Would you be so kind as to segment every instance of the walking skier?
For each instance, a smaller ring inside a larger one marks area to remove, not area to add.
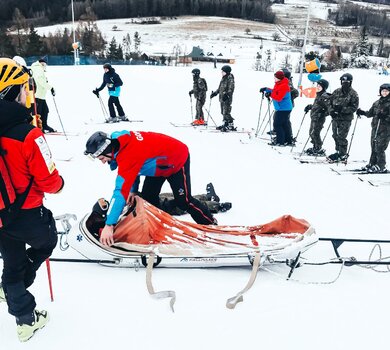
[[[232,102],[235,85],[234,77],[231,73],[232,68],[228,65],[224,65],[221,69],[222,78],[219,85],[218,89],[212,92],[210,96],[211,99],[219,94],[219,98],[221,110],[221,114],[223,115],[223,124],[216,128],[224,132],[231,131],[236,131],[236,128],[234,126],[234,118],[231,116]]]
[[[309,134],[311,139],[311,143],[313,144],[313,148],[309,148],[304,152],[308,155],[317,156],[325,156],[325,151],[322,147],[321,131],[325,122],[326,117],[329,113],[330,94],[326,92],[329,85],[328,81],[324,79],[317,80],[317,90],[316,97],[313,104],[309,104],[304,108],[305,113],[310,112],[311,121]]]
[[[195,125],[205,125],[203,109],[204,104],[205,104],[207,88],[207,84],[205,79],[200,77],[200,70],[196,68],[192,70],[193,80],[193,89],[188,92],[191,99],[192,93],[196,100],[196,114],[195,119],[192,124]]]
[[[139,176],[145,176],[141,194],[142,198],[155,206],[159,206],[159,194],[166,179],[171,186],[177,206],[191,215],[195,222],[202,224],[217,224],[208,208],[192,197],[191,192],[190,167],[190,158],[188,147],[183,143],[167,135],[152,132],[132,131],[115,132],[110,136],[100,131],[95,133],[87,140],[85,154],[98,159],[104,164],[109,163],[111,171],[118,168],[118,174],[107,220],[101,236],[101,242],[106,245],[113,245],[113,227],[118,221],[120,215],[126,203],[132,203],[139,184]]]
[[[364,115],[369,118],[373,118],[371,125],[372,129],[371,134],[371,154],[369,163],[365,168],[368,172],[377,173],[383,173],[387,172],[386,165],[386,156],[385,152],[388,146],[390,139],[390,84],[386,83],[381,85],[379,89],[380,98],[376,101],[368,111],[364,111],[359,108],[357,111],[358,116]]]
[[[352,87],[353,76],[349,73],[345,73],[340,77],[341,87],[335,90],[330,97],[330,101],[329,112],[332,118],[332,131],[335,142],[336,153],[331,154],[327,159],[331,162],[346,161],[349,155],[347,154],[348,146],[348,142],[347,138],[354,115],[359,105],[359,98],[357,92]]]
[[[107,86],[109,97],[108,103],[110,118],[107,122],[112,123],[122,121],[128,121],[128,119],[125,115],[124,111],[120,103],[119,98],[121,90],[123,83],[119,75],[116,73],[114,68],[108,62],[103,65],[104,72],[103,81],[100,87],[92,91],[99,98],[99,92]],[[114,106],[115,104],[118,114],[117,118]]]
[[[276,132],[276,139],[270,143],[277,146],[293,145],[293,141],[291,129],[291,125],[289,120],[289,116],[293,107],[292,106],[292,102],[289,84],[289,80],[285,77],[283,71],[279,70],[274,74],[275,84],[273,89],[263,87],[260,89],[260,93],[265,93],[267,97],[271,97],[273,101],[275,111],[274,116],[274,129]]]
[[[48,311],[37,311],[34,297],[27,289],[33,284],[38,268],[51,254],[57,243],[57,233],[55,223],[51,211],[43,206],[44,193],[58,193],[62,189],[64,182],[58,172],[52,159],[50,150],[41,130],[29,124],[32,118],[27,107],[29,71],[24,67],[9,58],[0,58],[0,71],[4,73],[0,77],[0,135],[1,161],[5,163],[11,182],[10,186],[4,186],[5,167],[1,169],[3,181],[1,192],[0,249],[3,262],[3,270],[0,288],[0,301],[6,301],[8,305],[8,312],[16,318],[17,328],[17,334],[20,341],[26,341],[31,338],[38,329],[43,328],[49,319]],[[11,194],[16,201],[12,202]]]
[[[46,59],[40,59],[31,65],[31,69],[34,81],[36,85],[35,97],[35,101],[37,110],[37,114],[39,115],[42,122],[42,126],[43,132],[48,133],[57,131],[48,125],[48,119],[49,109],[46,101],[46,97],[47,91],[51,92],[52,96],[55,96],[55,91],[53,87],[49,84],[46,75],[46,71],[47,63]]]

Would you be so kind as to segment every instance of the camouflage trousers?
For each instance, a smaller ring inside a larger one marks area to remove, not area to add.
[[[231,101],[221,101],[220,104],[221,109],[221,113],[223,116],[223,121],[228,123],[232,123],[234,120],[234,119],[231,115],[232,106],[231,105]]]
[[[319,117],[321,118],[311,119],[311,121],[309,133],[311,139],[311,143],[312,143],[314,148],[318,150],[322,148],[323,141],[322,143],[321,135],[320,134],[326,119],[325,117]]]
[[[352,120],[339,120],[333,119],[332,122],[332,130],[333,134],[332,136],[335,142],[335,146],[336,150],[340,155],[341,156],[346,155],[348,150],[348,142],[347,138],[352,122]]]
[[[195,119],[200,120],[204,120],[203,105],[204,107],[205,102],[205,98],[201,99],[196,99],[196,106],[195,104],[196,112]]]
[[[371,154],[369,163],[372,165],[379,165],[380,169],[384,169],[386,165],[386,156],[385,152],[388,146],[390,139],[390,125],[382,123],[381,120],[378,128],[377,125],[373,126],[371,133]]]
[[[171,215],[182,215],[186,214],[186,212],[177,207],[174,198],[173,194],[169,193],[163,193],[159,195],[160,203],[160,208],[166,212]],[[204,205],[208,208],[211,213],[218,213],[220,206],[218,202],[208,200],[206,194],[199,195],[194,195],[193,197],[198,200]]]

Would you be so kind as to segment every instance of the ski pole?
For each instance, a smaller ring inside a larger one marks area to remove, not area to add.
[[[332,124],[332,120],[331,120],[328,126],[325,134],[322,141],[322,144],[324,144],[324,142],[330,129],[330,127]]]
[[[375,133],[373,141],[374,141],[375,144],[377,141],[377,136],[379,128],[381,121],[381,119],[379,119],[378,122]]]
[[[190,96],[190,100],[191,114],[191,122],[193,122],[194,121],[193,110],[192,96]]]
[[[306,142],[305,143],[303,148],[299,156],[299,157],[303,157],[302,156],[308,143],[310,139],[310,134],[309,137],[308,137]]]
[[[345,166],[347,163],[347,159],[348,159],[352,144],[352,143],[354,136],[357,124],[358,119],[360,119],[359,115],[358,117],[357,115],[353,130],[351,137],[350,143],[348,148],[347,155],[346,153],[347,157],[345,160]]]
[[[217,125],[213,118],[212,117],[208,109],[205,108],[206,111],[208,115],[208,119],[209,117],[213,122],[216,127],[217,127]]]
[[[54,301],[54,297],[52,285],[51,270],[49,257],[48,259],[47,257],[46,262],[47,272],[48,278],[49,288],[51,300],[52,302]]]
[[[108,120],[108,114],[103,102],[101,97],[99,93],[98,97],[100,104],[103,114],[103,115],[105,122]]]
[[[261,123],[259,127],[259,125],[261,116],[262,108],[264,97],[264,93],[262,93],[262,96],[260,105],[258,118],[256,130],[255,135],[256,138],[258,134],[258,133],[262,126],[264,119],[264,117],[262,123]]]
[[[308,112],[305,112],[301,122],[300,126],[294,139],[296,142],[298,137],[298,136],[300,132],[302,126],[306,116]],[[294,147],[295,147],[295,143],[294,143],[291,148],[291,151],[289,152],[292,152]]]
[[[64,134],[66,138],[67,141],[68,139],[68,138],[62,122],[62,120],[60,116],[56,102],[55,98],[53,95],[53,100],[57,114],[60,121],[61,126]]]
[[[268,115],[269,117],[265,126],[261,133],[261,135],[263,135],[268,125],[268,122],[269,124],[271,119],[270,104],[270,100],[268,100],[268,106],[266,114],[266,116]],[[274,112],[274,110],[272,113],[273,116]]]
[[[210,114],[209,111],[207,117],[206,122],[206,130],[208,127],[208,123]],[[209,110],[210,112],[211,110],[211,100],[210,98],[209,105]],[[206,111],[207,111],[207,110],[205,107]]]

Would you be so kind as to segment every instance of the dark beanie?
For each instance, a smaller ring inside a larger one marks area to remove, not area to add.
[[[284,77],[285,79],[285,76],[282,70],[278,70],[280,71],[277,71],[274,75],[277,79],[282,80]]]
[[[15,101],[17,97],[20,93],[20,89],[21,85],[13,85],[8,91],[3,98],[4,100],[9,101]]]

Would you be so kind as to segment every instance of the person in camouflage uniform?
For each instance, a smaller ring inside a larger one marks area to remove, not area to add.
[[[336,148],[336,153],[330,155],[327,159],[331,162],[343,161],[348,158],[348,142],[347,138],[354,116],[359,104],[359,98],[357,92],[351,87],[353,79],[352,74],[346,73],[340,77],[341,84],[341,88],[336,89],[333,93],[330,99],[330,103],[329,112],[332,118],[332,130]]]
[[[196,100],[196,114],[195,119],[192,124],[195,125],[205,125],[203,109],[205,102],[206,98],[207,84],[205,79],[200,77],[200,70],[196,68],[192,70],[193,78],[193,89],[189,91],[189,96],[191,97],[193,93]]]
[[[210,98],[213,98],[219,94],[219,98],[221,109],[221,113],[223,116],[223,120],[224,124],[216,128],[222,131],[235,131],[236,129],[234,126],[234,119],[231,115],[232,103],[233,94],[235,86],[234,76],[231,73],[231,66],[225,65],[221,68],[222,74],[222,78],[220,83],[218,89],[211,92]]]
[[[200,201],[204,205],[206,205],[211,213],[225,212],[232,208],[232,204],[229,202],[220,203],[219,200],[213,200],[206,194],[202,194],[200,195],[194,195],[193,197]],[[159,195],[160,201],[160,208],[164,211],[171,215],[179,215],[177,216],[183,215],[188,213],[178,208],[175,202],[174,197],[172,193],[163,193]]]
[[[369,163],[365,168],[368,172],[377,173],[387,172],[386,165],[386,156],[385,152],[388,146],[390,139],[390,84],[382,84],[379,89],[380,98],[376,101],[368,111],[364,111],[359,108],[357,111],[358,116],[363,115],[373,119],[371,125],[372,129],[371,134],[371,155]]]
[[[323,128],[325,121],[327,115],[329,115],[329,100],[331,95],[328,93],[326,91],[329,85],[328,81],[324,79],[317,80],[317,92],[316,97],[313,104],[309,104],[304,108],[305,113],[311,111],[310,115],[311,121],[309,134],[311,139],[311,143],[313,144],[313,148],[309,148],[304,152],[308,155],[319,156],[325,155],[325,150],[322,149],[322,144],[323,144],[320,133]]]

